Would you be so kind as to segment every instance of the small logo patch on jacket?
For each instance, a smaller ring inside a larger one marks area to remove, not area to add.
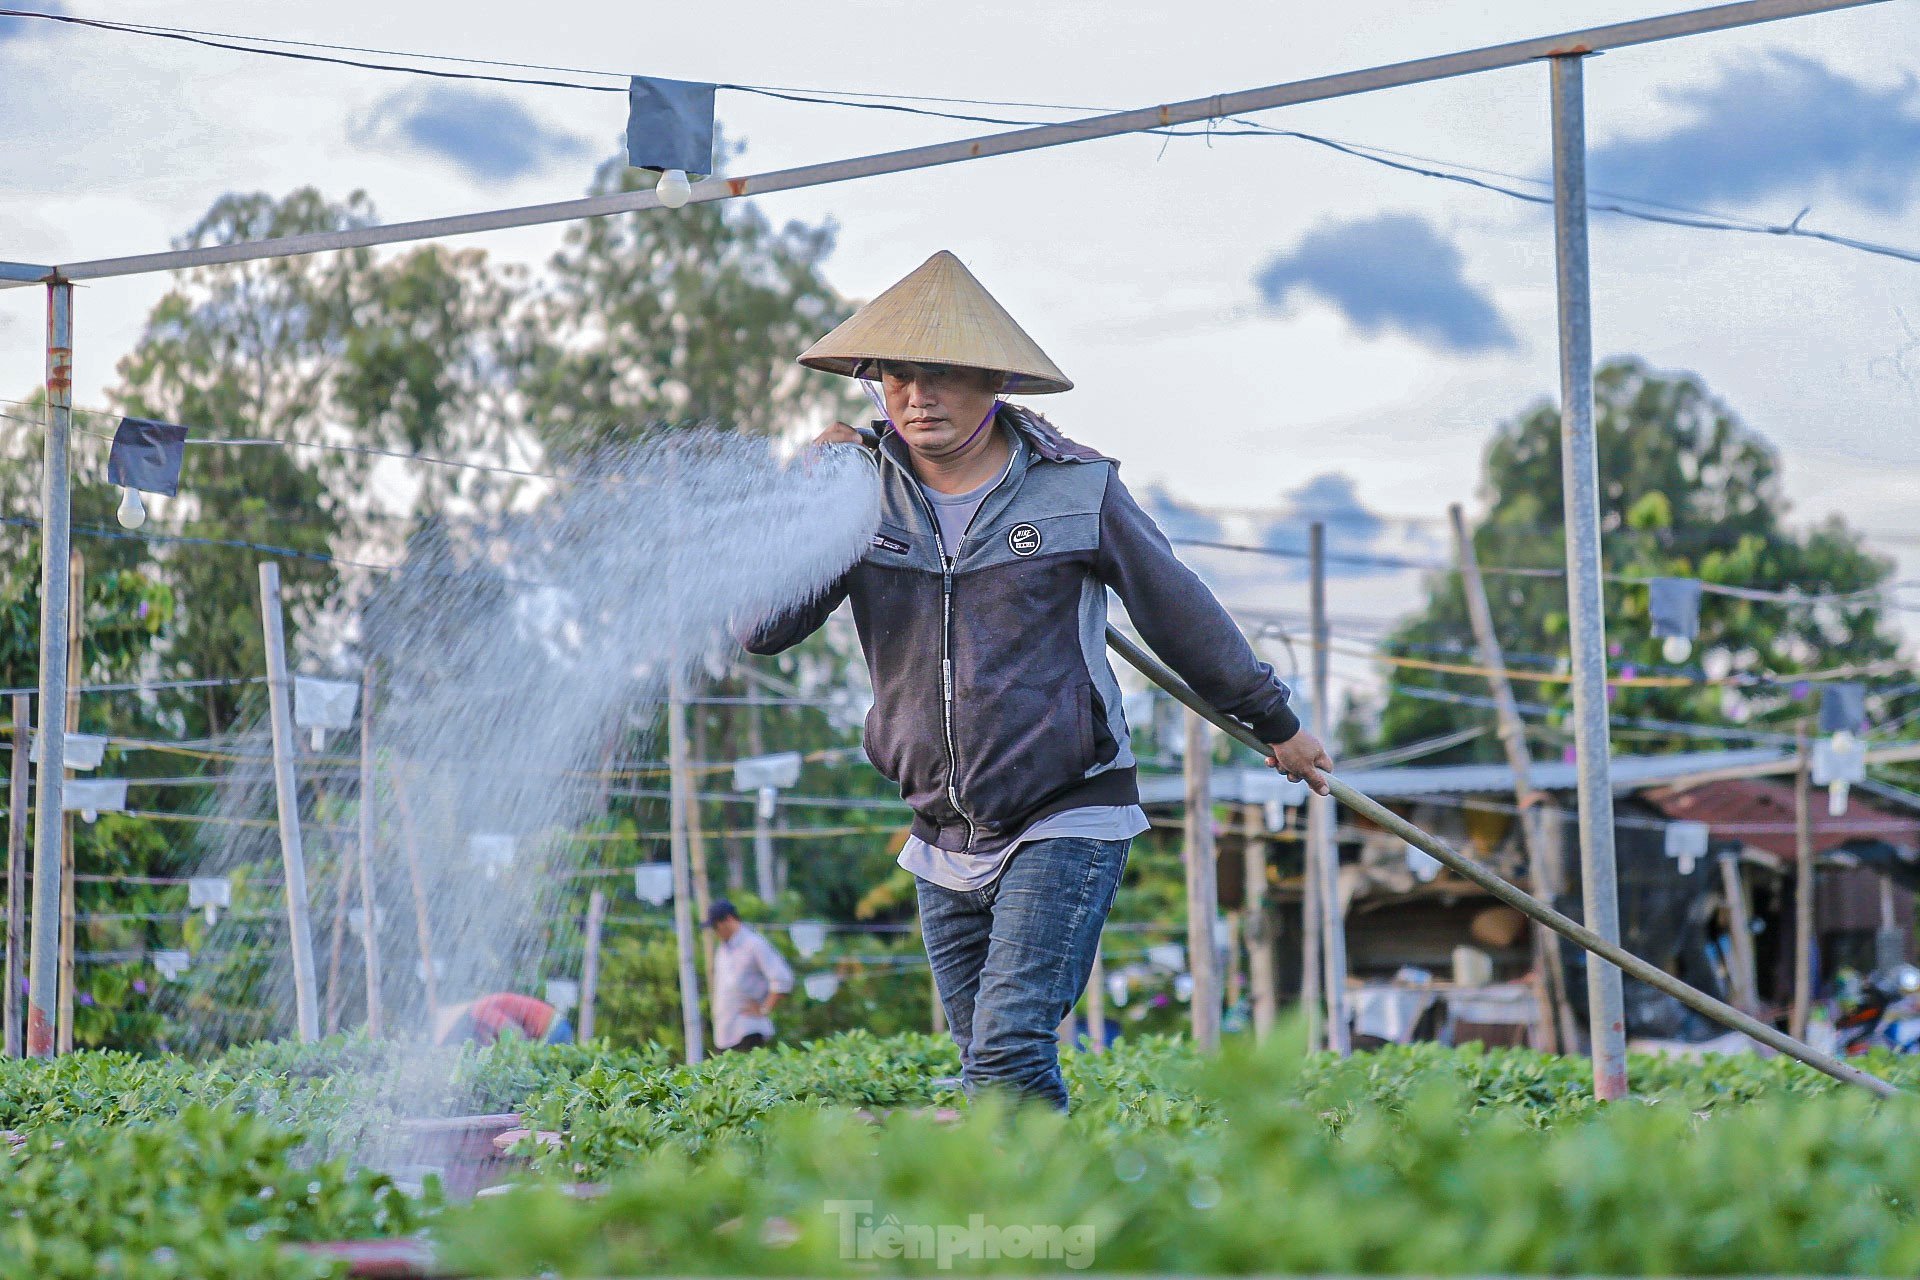
[[[1008,537],[1009,548],[1017,556],[1025,557],[1033,555],[1041,548],[1042,542],[1040,533],[1036,526],[1030,523],[1022,523],[1009,530]]]
[[[899,554],[907,554],[910,549],[908,544],[883,534],[875,534],[871,539],[871,546]]]

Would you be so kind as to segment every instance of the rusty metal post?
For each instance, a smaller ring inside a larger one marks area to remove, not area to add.
[[[21,1017],[23,968],[25,956],[25,924],[28,883],[26,849],[28,830],[30,731],[30,696],[18,693],[12,697],[12,734],[9,781],[7,857],[7,909],[4,976],[4,1057],[22,1057],[24,1043]]]
[[[1807,726],[1804,719],[1797,728],[1797,764],[1794,787],[1796,850],[1794,957],[1795,968],[1789,1034],[1800,1041],[1805,1039],[1813,999],[1816,873],[1811,811],[1810,747]]]
[[[41,514],[41,599],[38,703],[42,713],[42,752],[38,769],[27,1041],[28,1056],[48,1058],[55,1052],[58,993],[58,961],[65,767],[65,735],[58,731],[60,710],[67,701],[69,559],[71,527],[70,437],[72,404],[72,284],[62,279],[48,284],[46,393],[48,413],[44,450]]]
[[[61,814],[61,885],[56,1053],[67,1054],[75,1048],[74,1014],[76,1002],[75,939],[76,899],[76,835],[72,811]],[[64,728],[67,734],[79,733],[81,711],[79,690],[83,682],[85,563],[84,555],[76,549],[69,552],[68,673]],[[67,771],[68,781],[74,776],[72,770]]]
[[[1550,57],[1553,171],[1561,388],[1562,503],[1565,534],[1584,924],[1607,942],[1617,945],[1620,934],[1610,760],[1604,598],[1601,570],[1601,513],[1594,411],[1582,54]],[[1604,1101],[1624,1098],[1628,1092],[1622,974],[1617,967],[1595,956],[1587,966],[1590,1036],[1596,1096]]]

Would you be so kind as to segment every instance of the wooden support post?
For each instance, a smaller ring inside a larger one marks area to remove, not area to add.
[[[27,848],[29,792],[30,717],[31,697],[23,693],[12,697],[12,748],[9,767],[7,858],[7,911],[5,941],[4,1056],[21,1057],[24,1051],[22,1009],[27,890]]]
[[[1336,803],[1330,796],[1308,795],[1309,858],[1314,862],[1321,901],[1322,973],[1325,989],[1327,1049],[1343,1057],[1351,1054],[1346,985],[1348,972],[1344,918],[1339,891],[1339,860],[1336,830]],[[1317,520],[1310,525],[1310,622],[1312,631],[1313,695],[1313,734],[1324,743],[1329,743],[1332,735],[1329,670],[1329,631],[1326,614],[1325,523]]]
[[[1723,893],[1728,909],[1730,993],[1734,1006],[1749,1015],[1758,1015],[1759,1003],[1750,904],[1737,852],[1726,852],[1719,855]]]
[[[294,768],[295,738],[278,563],[268,561],[258,565],[270,711],[275,787],[296,1002],[297,1029],[301,1042],[311,1042],[319,1038],[320,1014],[309,912],[310,904],[305,867],[297,785]]]
[[[1264,1041],[1271,1033],[1277,1019],[1277,993],[1275,959],[1275,924],[1266,902],[1268,842],[1257,806],[1245,806],[1243,812],[1244,831],[1243,866],[1245,907],[1243,921],[1249,994],[1254,1035],[1257,1041]]]
[[[687,1062],[697,1064],[705,1057],[694,917],[694,881],[690,864],[689,828],[695,799],[688,756],[688,745],[680,678],[677,673],[671,679],[668,712],[670,795],[670,849],[674,886],[673,912],[678,956],[678,969],[683,1029]]]
[[[1795,971],[1789,1033],[1793,1038],[1804,1042],[1810,1016],[1814,983],[1814,902],[1816,890],[1816,875],[1810,799],[1811,783],[1811,759],[1807,725],[1803,719],[1798,728],[1795,785],[1796,875],[1794,946]]]
[[[403,775],[395,774],[392,780],[395,803],[400,822],[402,847],[407,864],[415,913],[416,932],[426,1005],[427,1025],[432,1029],[439,1010],[438,986],[434,963],[431,915],[407,783]]]
[[[377,904],[372,867],[377,826],[377,789],[374,748],[374,667],[370,658],[364,666],[361,697],[357,859],[364,928],[362,937],[366,994],[366,1025],[368,1035],[377,1039],[384,1034],[384,1016],[381,986],[381,949]]]
[[[1498,733],[1513,777],[1519,828],[1527,858],[1532,892],[1544,901],[1553,902],[1558,894],[1560,877],[1543,827],[1558,819],[1545,793],[1534,790],[1530,777],[1531,757],[1517,703],[1505,671],[1504,654],[1493,623],[1491,609],[1462,507],[1454,503],[1449,509],[1458,564],[1481,665],[1486,668],[1495,706]],[[1532,929],[1534,968],[1542,980],[1536,988],[1542,996],[1535,1027],[1535,1046],[1550,1052],[1570,1051],[1576,1042],[1558,940],[1546,926],[1536,923]]]
[[[345,849],[338,849],[335,857],[336,871],[334,877],[333,913],[330,925],[330,950],[325,993],[324,1033],[334,1035],[340,1028],[343,997],[340,980],[349,899],[352,889],[353,872]]]
[[[1105,1022],[1106,975],[1102,941],[1097,945],[1090,976],[1086,998],[1088,1029],[1088,1040],[1090,1051],[1096,1053],[1104,1052],[1107,1045]]]
[[[585,929],[581,982],[578,1036],[583,1043],[593,1038],[596,1032],[596,1008],[602,940],[606,911],[606,897],[603,891],[597,888],[590,893]]]
[[[1212,798],[1212,731],[1207,722],[1189,711],[1185,716],[1186,739],[1185,746],[1186,812],[1185,848],[1187,904],[1188,971],[1192,982],[1191,1019],[1193,1042],[1201,1052],[1210,1053],[1218,1049],[1220,1032],[1220,989],[1213,929],[1217,908],[1217,893]]]
[[[57,1052],[63,1054],[74,1051],[74,1017],[76,990],[75,945],[76,892],[76,835],[73,814],[69,811],[61,814],[62,834],[60,890],[59,974],[59,1012],[56,1043]],[[85,675],[84,653],[85,641],[84,610],[85,559],[81,551],[73,550],[69,560],[68,676],[64,726],[69,735],[80,731],[80,689]],[[75,772],[68,770],[65,777],[72,778]]]

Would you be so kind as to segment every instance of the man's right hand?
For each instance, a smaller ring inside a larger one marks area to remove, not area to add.
[[[862,437],[849,424],[836,420],[814,440],[815,446],[846,443],[857,444],[862,443]]]

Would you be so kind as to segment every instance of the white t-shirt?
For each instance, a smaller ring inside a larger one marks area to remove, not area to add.
[[[712,1006],[715,1048],[728,1048],[754,1032],[770,1038],[774,1035],[773,1022],[764,1014],[746,1014],[743,1006],[763,1002],[770,992],[791,992],[795,978],[787,962],[764,937],[742,923],[728,940],[718,942],[714,949]]]

